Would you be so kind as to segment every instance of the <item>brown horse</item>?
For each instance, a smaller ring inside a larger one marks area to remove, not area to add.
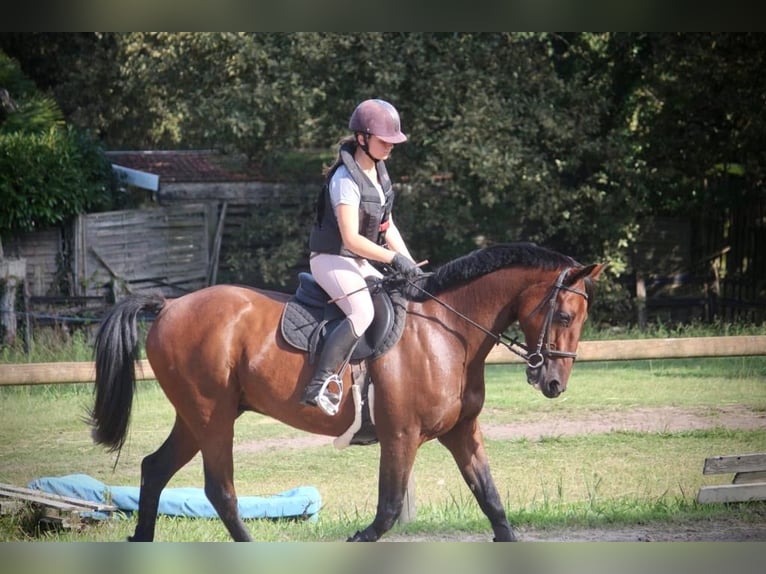
[[[490,472],[478,419],[485,399],[484,360],[495,344],[501,343],[528,359],[527,381],[553,399],[566,389],[582,327],[587,317],[592,284],[605,265],[583,266],[563,255],[525,242],[486,247],[447,263],[421,281],[408,297],[406,327],[393,349],[368,363],[368,373],[375,386],[373,413],[380,449],[378,510],[372,524],[351,536],[350,541],[376,541],[391,528],[401,511],[408,480],[419,446],[436,437],[451,453],[468,486],[491,523],[496,542],[516,540]],[[158,313],[145,340],[146,353],[161,387],[176,410],[175,424],[165,442],[143,461],[137,526],[132,541],[153,540],[160,493],[173,475],[201,450],[206,494],[235,541],[248,541],[251,536],[239,516],[233,478],[233,439],[235,419],[245,410],[261,413],[308,432],[333,436],[342,435],[354,420],[354,402],[344,395],[335,417],[299,403],[303,388],[314,372],[306,354],[286,344],[278,325],[289,294],[220,284],[173,299],[140,295],[124,299],[109,312],[97,334],[95,402],[91,413],[94,441],[119,451],[125,441],[135,384],[134,363],[138,356],[137,316],[141,313]],[[508,342],[502,333],[517,320],[527,343]]]

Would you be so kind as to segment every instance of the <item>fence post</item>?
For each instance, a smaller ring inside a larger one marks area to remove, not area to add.
[[[647,311],[646,290],[645,281],[642,273],[638,271],[636,273],[636,294],[637,316],[637,320],[640,331],[645,331],[647,324]]]
[[[410,473],[403,503],[402,510],[398,518],[398,524],[406,524],[415,520],[416,516],[415,487],[414,468]]]
[[[0,280],[4,281],[4,286],[0,300],[0,325],[3,329],[3,339],[0,343],[9,345],[15,343],[17,330],[17,324],[15,304],[16,300],[16,294],[19,284],[24,282],[26,275],[26,259],[21,258],[17,259],[4,259],[0,260]]]

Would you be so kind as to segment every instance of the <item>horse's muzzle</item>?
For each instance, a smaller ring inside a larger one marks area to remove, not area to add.
[[[526,370],[527,382],[542,393],[546,398],[556,398],[566,389],[561,386],[559,381],[555,379],[548,380],[545,375],[547,370],[545,365],[533,368],[529,366]]]

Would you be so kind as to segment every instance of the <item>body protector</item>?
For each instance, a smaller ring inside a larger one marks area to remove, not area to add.
[[[353,146],[343,145],[340,151],[341,160],[359,189],[361,199],[359,209],[359,234],[380,245],[385,245],[385,233],[388,227],[393,204],[394,196],[392,185],[383,161],[376,161],[376,168],[386,202],[381,206],[379,191],[361,170],[353,158]],[[359,257],[343,246],[336,215],[330,201],[329,184],[335,170],[329,173],[324,185],[318,196],[316,219],[310,234],[309,247],[312,252],[335,254],[353,257]]]

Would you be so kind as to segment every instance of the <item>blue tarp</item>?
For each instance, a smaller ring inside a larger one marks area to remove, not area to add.
[[[35,479],[28,484],[28,488],[46,492],[115,506],[126,514],[138,510],[139,488],[126,486],[109,486],[92,477],[82,474],[74,474],[60,477],[47,477]],[[316,487],[302,486],[275,495],[266,497],[254,496],[238,496],[238,506],[242,518],[280,518],[287,517],[314,518],[321,507],[321,497]],[[217,514],[201,488],[180,488],[165,488],[161,493],[159,505],[159,514],[200,518],[218,518]],[[91,514],[95,518],[104,518],[105,514],[95,512]]]

